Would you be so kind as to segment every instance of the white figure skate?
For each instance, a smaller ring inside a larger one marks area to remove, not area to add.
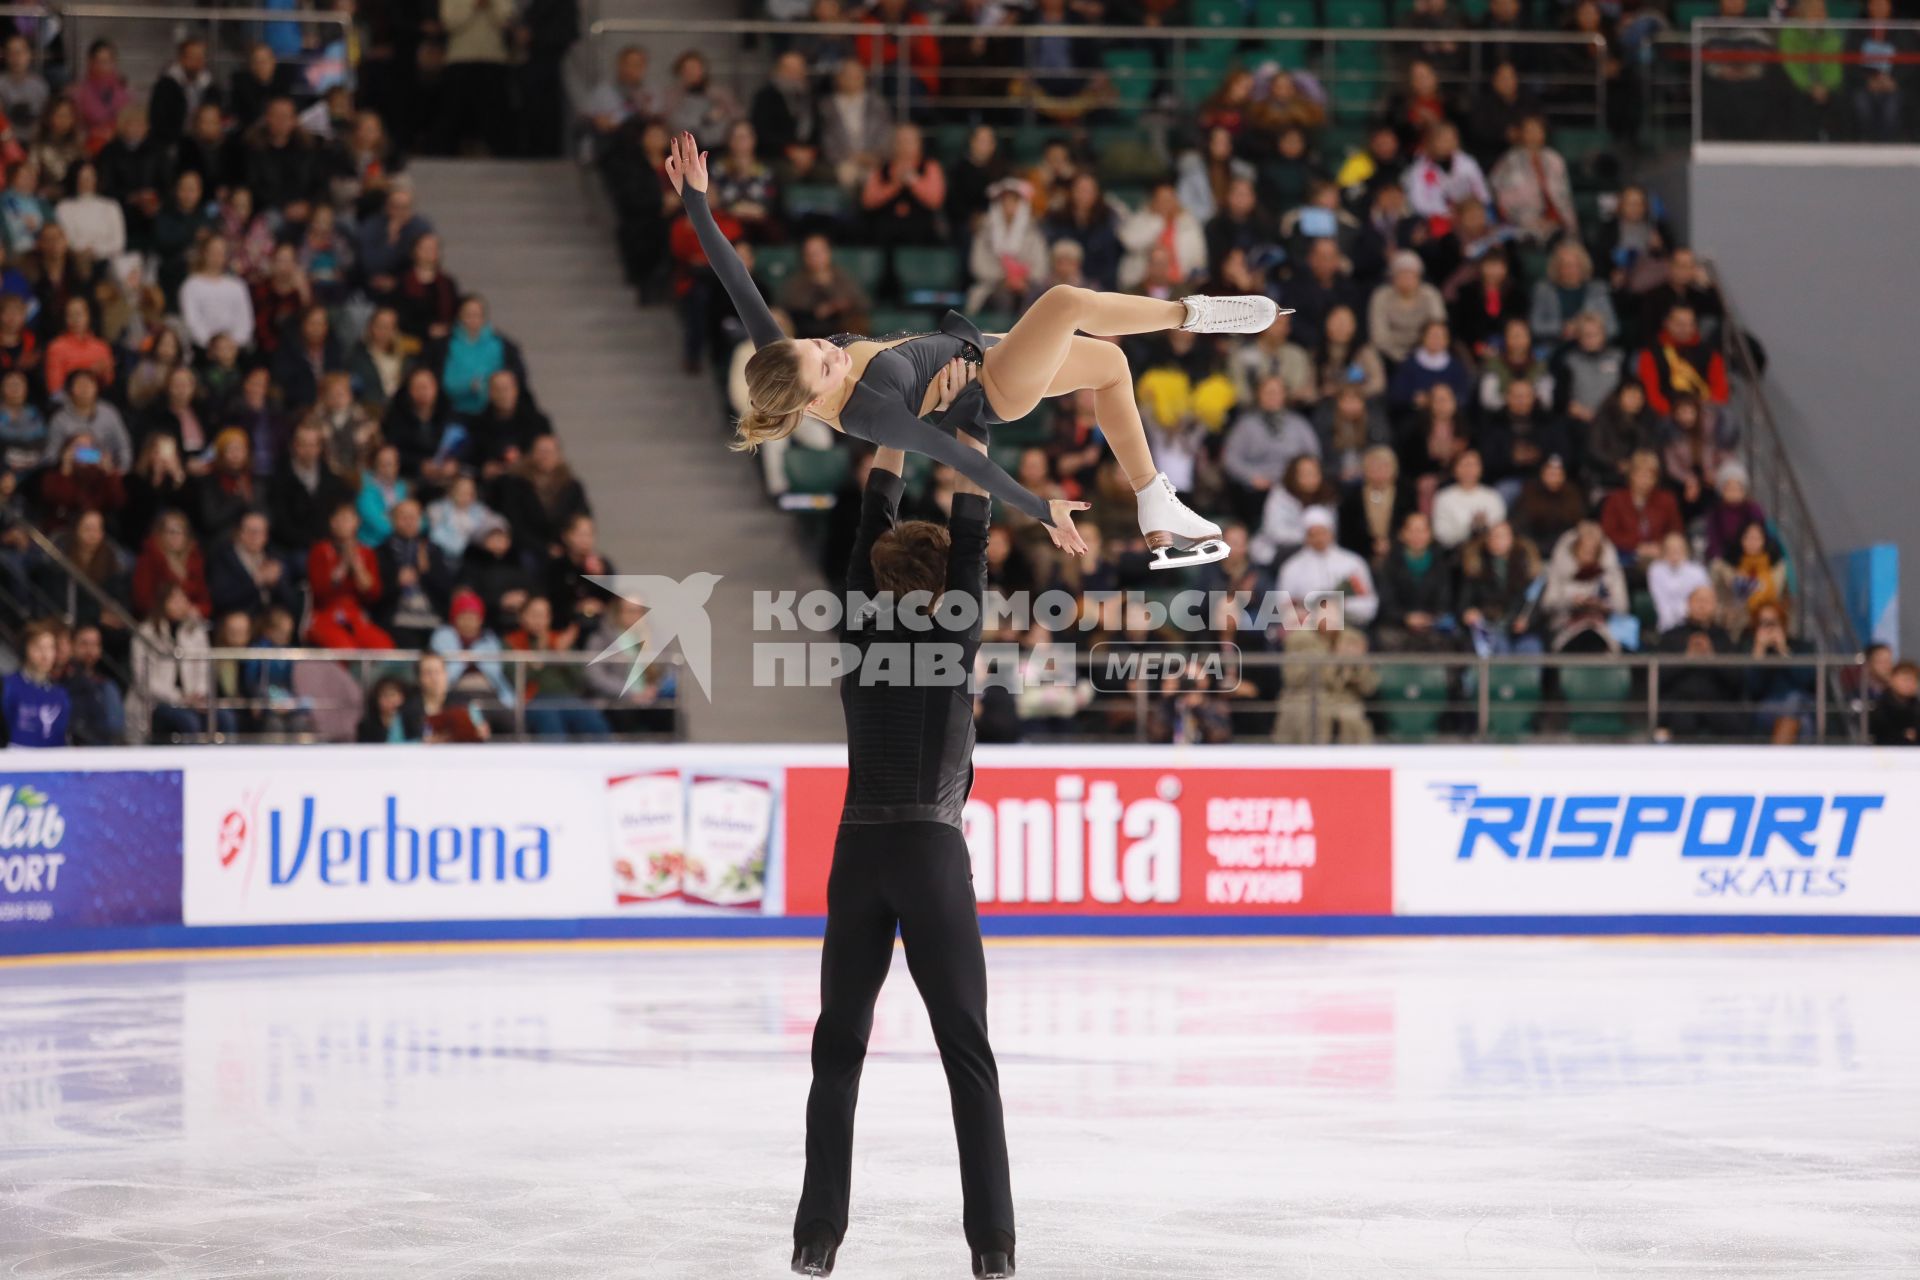
[[[1259,295],[1214,296],[1205,295],[1191,295],[1181,300],[1187,311],[1187,321],[1180,326],[1183,331],[1202,333],[1258,334],[1268,329],[1280,314],[1293,314],[1291,309],[1282,311],[1271,298]]]
[[[1230,553],[1218,526],[1198,516],[1179,499],[1172,483],[1163,473],[1157,473],[1149,485],[1136,494],[1140,526],[1151,554],[1150,570],[1162,570],[1209,564],[1223,559]]]

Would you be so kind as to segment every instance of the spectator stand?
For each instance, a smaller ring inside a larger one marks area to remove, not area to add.
[[[9,197],[0,343],[11,398],[0,409],[0,669],[10,664],[27,622],[58,623],[57,678],[110,685],[116,711],[157,701],[154,734],[159,741],[352,741],[392,676],[423,662],[422,641],[348,650],[338,640],[387,636],[367,614],[420,638],[463,608],[457,586],[495,619],[478,653],[435,636],[438,657],[485,668],[485,688],[456,690],[456,742],[476,735],[680,737],[676,657],[664,657],[633,692],[614,663],[587,668],[636,611],[582,585],[607,567],[593,543],[585,491],[571,475],[514,346],[475,299],[462,300],[400,173],[406,162],[370,106],[356,106],[348,12],[58,4],[0,9],[18,29],[11,89],[39,81],[38,112],[62,103],[77,59],[91,59],[93,135],[22,133],[5,159]],[[195,89],[216,106],[249,88],[259,118],[224,109],[197,136],[138,134],[153,83],[127,83],[104,44],[124,35],[132,53],[200,44],[208,58]],[[443,496],[462,504],[405,536],[409,550],[378,585],[353,583],[398,536],[397,510]],[[193,331],[176,298],[189,259],[221,290],[209,332]],[[68,241],[52,206],[87,199],[71,235],[127,231],[127,241]],[[322,609],[305,577],[313,562],[359,566],[333,581]],[[396,226],[401,255],[380,271],[359,253]],[[70,666],[66,645],[98,621],[103,642]],[[41,361],[93,375],[41,386]],[[83,181],[113,162],[126,190]],[[157,187],[161,230],[133,187]],[[487,557],[469,564],[459,547],[485,543]],[[125,723],[102,743],[147,735]],[[390,306],[401,312],[399,333],[380,319]],[[302,647],[310,630],[337,647]],[[194,190],[175,173],[206,174]],[[302,436],[320,446],[301,463]]]

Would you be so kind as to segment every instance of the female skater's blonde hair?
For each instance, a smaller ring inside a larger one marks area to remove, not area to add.
[[[801,363],[794,342],[788,341],[769,345],[756,351],[745,366],[748,409],[738,422],[736,439],[729,445],[733,450],[751,452],[763,443],[784,438],[798,428],[812,394],[800,378]]]

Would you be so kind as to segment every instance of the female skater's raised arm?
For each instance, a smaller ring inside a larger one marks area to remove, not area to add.
[[[665,169],[684,202],[685,209],[706,257],[725,288],[756,349],[785,340],[785,336],[740,259],[714,219],[705,194],[708,183],[707,157],[688,133],[672,137]]]

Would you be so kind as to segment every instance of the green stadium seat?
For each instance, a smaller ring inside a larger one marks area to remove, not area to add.
[[[965,122],[943,122],[924,126],[927,150],[948,166],[961,158],[964,153],[967,140],[975,126]]]
[[[1190,25],[1198,27],[1239,27],[1245,24],[1245,11],[1241,0],[1193,0],[1190,12]]]
[[[1150,104],[1159,73],[1152,54],[1146,50],[1128,49],[1111,49],[1102,52],[1101,59],[1119,99],[1118,110],[1126,115],[1136,115]]]
[[[1025,448],[1044,444],[1051,440],[1055,401],[1043,399],[1037,407],[1023,418],[995,427],[992,433],[995,443]]]
[[[1018,165],[1032,165],[1039,161],[1047,143],[1051,138],[1065,134],[1063,129],[1041,125],[1022,125],[1010,131],[1001,131],[1002,141],[1013,161]]]
[[[988,454],[992,461],[1009,475],[1017,475],[1021,456],[1025,446],[1005,444],[996,439],[989,445]]]
[[[776,246],[759,246],[754,249],[754,272],[771,288],[777,296],[783,283],[798,268],[799,254],[796,246],[780,245]]]
[[[1827,7],[1829,20],[1838,21],[1852,21],[1864,18],[1864,0],[1829,0]]]
[[[1348,118],[1361,118],[1372,114],[1377,103],[1386,93],[1388,72],[1378,43],[1352,40],[1336,40],[1331,45],[1332,82],[1328,87],[1336,114]],[[1327,0],[1327,23],[1329,27],[1368,31],[1388,26],[1384,0]]]
[[[944,246],[896,248],[893,254],[893,268],[903,302],[912,307],[949,307],[959,305],[963,298],[958,250]]]
[[[971,317],[982,334],[1004,334],[1012,328],[1016,318],[1013,312],[997,310],[982,310],[973,313]]]
[[[1414,741],[1429,739],[1436,733],[1448,694],[1448,670],[1434,664],[1385,665],[1380,671],[1380,685],[1376,697],[1385,717],[1389,734],[1396,739]]]
[[[1300,27],[1307,28],[1318,26],[1319,22],[1317,0],[1258,0],[1254,9],[1255,16],[1253,25],[1267,29]]]
[[[932,331],[934,322],[930,311],[922,308],[904,307],[875,307],[869,315],[868,332],[875,337],[887,337],[905,334],[918,334]]]
[[[841,266],[871,295],[877,291],[885,275],[886,265],[885,251],[878,248],[851,246],[837,246],[834,251],[834,259]]]
[[[1150,136],[1137,127],[1125,125],[1092,126],[1088,132],[1089,147],[1096,159],[1098,173],[1103,183],[1110,184],[1153,179],[1168,171],[1170,166]]]
[[[1327,0],[1327,18],[1326,23],[1329,27],[1368,30],[1383,28],[1387,25],[1384,0]]]
[[[1271,41],[1259,47],[1251,57],[1250,62],[1256,64],[1272,62],[1287,70],[1300,70],[1308,65],[1309,41],[1295,39]]]
[[[1559,671],[1562,698],[1569,704],[1568,730],[1576,736],[1599,737],[1618,737],[1626,734],[1626,717],[1623,709],[1632,693],[1632,670],[1619,666],[1566,666]]]
[[[1181,72],[1176,88],[1182,99],[1190,103],[1198,103],[1214,93],[1239,57],[1233,41],[1197,41],[1189,44],[1182,55],[1180,64]]]
[[[1540,707],[1542,688],[1542,672],[1538,666],[1495,665],[1490,668],[1489,691],[1489,736],[1501,739],[1517,739],[1529,734]]]
[[[1716,0],[1680,0],[1675,9],[1675,18],[1678,25],[1684,29],[1690,29],[1697,18],[1717,16],[1720,7]]]
[[[795,184],[787,188],[784,199],[789,213],[796,216],[839,217],[847,213],[851,206],[850,197],[844,189],[833,183]]]
[[[1353,151],[1365,149],[1369,136],[1368,125],[1356,123],[1330,124],[1321,129],[1318,140],[1319,151],[1322,159],[1329,169],[1336,170]]]
[[[829,499],[836,495],[850,472],[851,460],[848,452],[842,448],[819,449],[792,447],[784,454],[784,469],[789,485],[789,495],[798,501],[786,505],[817,505],[810,500]]]

